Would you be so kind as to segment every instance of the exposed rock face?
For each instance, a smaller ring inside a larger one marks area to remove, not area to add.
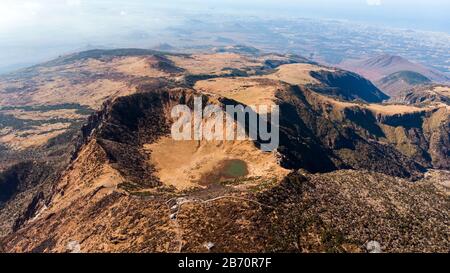
[[[0,234],[4,235],[18,229],[27,221],[35,216],[40,210],[46,206],[53,195],[53,190],[61,176],[61,174],[69,163],[72,150],[67,149],[63,155],[49,157],[44,153],[40,154],[44,156],[44,160],[27,161],[8,167],[5,171],[0,174],[0,186],[2,194],[2,200],[0,203],[0,217],[1,221],[0,230]],[[74,146],[66,144],[69,148]]]
[[[192,103],[195,91],[187,89],[180,89],[170,90],[166,89],[145,91],[146,86],[140,87],[140,93],[126,97],[119,98],[110,104],[106,104],[102,111],[98,112],[93,120],[93,124],[88,124],[85,128],[92,127],[89,139],[95,139],[97,143],[105,153],[108,161],[113,167],[118,170],[127,181],[127,186],[131,186],[141,188],[158,186],[160,183],[157,178],[152,175],[154,171],[153,166],[149,165],[147,155],[142,149],[142,145],[152,143],[161,137],[169,134],[171,121],[170,112],[173,106],[179,104]]]
[[[164,73],[162,77],[130,78],[133,91],[118,94],[106,88],[103,105],[80,126],[42,145],[21,151],[44,159],[25,162],[11,155],[13,148],[4,144],[5,162],[1,162],[0,188],[1,250],[8,252],[289,252],[366,252],[368,241],[378,241],[384,252],[448,252],[448,185],[445,170],[449,170],[450,129],[448,108],[441,105],[415,106],[373,104],[385,100],[386,96],[367,81],[357,75],[309,64],[290,65],[294,57],[273,56],[241,57],[235,53],[203,56],[161,56],[153,52],[137,50],[93,51],[68,56],[55,61],[59,66],[80,62],[102,61],[101,67],[126,63],[125,71]],[[152,157],[167,155],[161,148],[177,152],[167,147],[173,143],[167,140],[173,120],[169,113],[175,104],[186,104],[192,108],[193,98],[199,94],[204,100],[218,105],[261,102],[280,105],[280,148],[272,154],[259,151],[259,142],[203,143],[176,146],[187,150],[167,157],[179,164],[176,178],[189,180],[191,187],[182,189],[167,183],[162,174],[167,163]],[[232,179],[213,174],[224,160],[235,160],[247,164],[243,175]],[[252,74],[248,82],[231,74],[230,68]],[[437,169],[423,178],[428,167]],[[218,165],[201,164],[217,160]],[[188,166],[182,165],[186,161],[197,162]],[[204,184],[204,176],[213,179]],[[128,60],[128,56],[145,58]],[[200,181],[193,175],[200,174]]]
[[[390,99],[394,103],[400,103],[414,105],[423,105],[443,104],[450,105],[450,86],[440,85],[431,84],[429,85],[422,86],[409,89]]]
[[[379,242],[375,241],[372,241],[368,242],[366,247],[368,252],[371,253],[382,253],[381,244],[380,246]]]
[[[406,117],[397,124],[390,124],[383,120],[382,116],[377,117],[373,112],[358,107],[348,108],[336,115],[332,112],[332,108],[324,109],[318,101],[314,101],[313,95],[310,91],[293,88],[291,93],[285,92],[280,92],[279,96],[284,103],[280,103],[281,111],[281,144],[280,153],[285,156],[281,162],[290,168],[303,168],[313,172],[324,172],[344,168],[362,169],[375,171],[399,177],[419,178],[425,169],[419,162],[429,163],[431,157],[427,154],[418,156],[420,160],[416,162],[388,143],[382,143],[378,141],[385,138],[389,143],[390,139],[383,131],[382,126],[392,126],[402,130],[402,125],[409,129]],[[416,131],[411,131],[411,139],[421,134],[422,140],[423,150],[428,151],[426,136],[422,130],[421,118],[417,118]],[[438,151],[436,157],[448,161],[448,156]],[[312,154],[316,156],[306,156]]]

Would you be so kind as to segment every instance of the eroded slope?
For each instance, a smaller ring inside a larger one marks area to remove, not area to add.
[[[78,102],[89,101],[86,107],[97,110],[81,128],[68,137],[25,148],[23,152],[36,151],[59,164],[50,169],[35,162],[14,167],[6,162],[0,183],[6,194],[1,195],[2,238],[0,249],[10,252],[68,252],[77,251],[86,252],[207,252],[206,242],[214,243],[211,252],[253,252],[274,251],[305,252],[364,252],[367,241],[378,240],[384,251],[404,252],[409,251],[444,252],[448,250],[448,173],[438,170],[426,172],[426,168],[449,169],[449,114],[447,108],[437,105],[430,107],[374,104],[384,99],[383,94],[361,77],[309,63],[291,64],[302,60],[292,56],[245,56],[228,52],[205,55],[159,55],[152,51],[132,50],[111,51],[93,51],[67,56],[19,76],[27,79],[66,70],[79,77],[79,69],[87,69],[88,81],[95,80],[94,71],[106,71],[101,77],[117,76],[128,86],[123,94],[118,87],[99,90],[89,85],[90,92],[74,91],[72,99]],[[253,141],[210,142],[204,141],[176,142],[170,138],[171,110],[176,103],[192,106],[194,96],[202,95],[204,101],[220,105],[241,103],[245,105],[276,104],[280,106],[280,148],[273,153],[263,153]],[[24,105],[5,105],[8,116],[31,120],[49,119],[57,115],[69,119],[86,120],[87,116],[68,109],[36,110],[36,102],[31,96]],[[52,92],[48,90],[42,94],[44,104],[51,103]],[[348,88],[344,80],[349,78],[362,88]]]

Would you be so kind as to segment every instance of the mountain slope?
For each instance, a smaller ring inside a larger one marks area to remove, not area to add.
[[[327,86],[323,89],[319,88],[314,89],[316,92],[328,94],[333,94],[337,93],[339,97],[345,100],[361,100],[366,102],[379,103],[389,98],[388,96],[379,90],[371,83],[367,80],[356,74],[344,71],[337,71],[333,73],[324,71],[319,72],[312,72],[312,76]]]
[[[85,140],[76,157],[55,187],[52,199],[43,207],[37,207],[34,215],[16,232],[4,238],[4,249],[8,251],[55,252],[71,252],[73,244],[79,244],[81,252],[158,252],[206,252],[205,242],[214,242],[214,252],[241,251],[245,252],[264,251],[316,252],[321,251],[346,252],[363,252],[365,243],[370,240],[380,241],[384,251],[445,251],[448,243],[444,238],[449,219],[445,211],[445,197],[436,182],[426,181],[414,183],[380,174],[363,171],[342,171],[323,174],[291,174],[281,181],[271,180],[254,184],[255,177],[197,188],[181,192],[158,181],[158,175],[153,168],[135,168],[148,160],[141,157],[129,156],[135,153],[138,142],[147,143],[155,141],[152,129],[160,128],[159,118],[164,107],[149,107],[137,101],[147,101],[156,95],[159,99],[151,102],[154,106],[186,99],[183,92],[173,91],[134,95],[120,100],[105,109],[100,118],[93,119],[95,129],[86,131]],[[135,114],[129,119],[119,113],[124,105]],[[142,118],[153,123],[141,123]],[[121,128],[134,128],[130,132]],[[422,219],[426,215],[426,225]]]
[[[4,138],[1,164],[0,189],[5,190],[0,199],[1,232],[0,249],[11,252],[209,252],[205,243],[212,242],[214,252],[261,252],[265,251],[298,252],[365,252],[367,241],[378,240],[386,252],[426,251],[445,252],[448,248],[448,171],[450,167],[450,121],[448,107],[440,104],[423,106],[372,103],[381,101],[383,94],[366,80],[354,74],[309,63],[295,63],[296,57],[264,55],[251,57],[234,53],[183,55],[174,55],[150,52],[137,56],[134,50],[110,52],[83,53],[64,61],[33,68],[0,81],[3,107],[0,112],[21,120],[42,120],[46,122],[27,124],[35,129],[47,126],[47,121],[60,114],[53,109],[36,109],[37,105],[53,106],[53,96],[78,84],[73,77],[83,72],[82,81],[95,81],[114,75],[128,86],[120,93],[113,87],[78,89],[72,91],[70,99],[84,105],[88,97],[97,99],[88,106],[96,112],[75,117],[83,121],[58,136],[28,147],[13,146],[11,138]],[[239,104],[248,105],[268,104],[280,106],[280,146],[275,152],[267,153],[260,150],[260,141],[174,141],[170,136],[171,110],[174,105],[185,104],[192,109],[194,96],[202,96],[203,101],[222,107]],[[4,134],[30,135],[22,137],[33,138],[40,134],[23,128],[5,125],[1,129]],[[66,84],[48,90],[45,86],[56,79],[67,80]],[[36,90],[24,90],[29,81],[41,83]],[[24,157],[33,154],[33,161],[25,163]]]
[[[395,103],[400,103],[416,105],[426,105],[443,104],[450,105],[450,86],[431,84],[414,88],[401,93],[389,100]]]
[[[405,87],[400,90],[394,89],[393,81],[396,76],[398,77],[397,81],[401,81],[411,77],[411,75],[401,75],[406,73],[401,71],[409,71],[408,74],[415,73],[412,78],[419,78],[422,80],[418,83],[422,85],[424,79],[426,78],[435,83],[446,83],[450,82],[450,77],[447,75],[437,70],[423,66],[423,65],[411,62],[399,56],[385,54],[383,55],[375,56],[371,58],[361,60],[347,61],[343,62],[339,66],[359,74],[367,78],[373,82],[383,91],[390,95],[395,95],[403,91]],[[413,87],[418,82],[414,81],[407,84]],[[386,86],[386,81],[390,81],[390,85]],[[400,83],[397,87],[402,87]]]
[[[406,91],[416,87],[422,85],[430,84],[432,82],[428,78],[418,73],[410,71],[400,71],[389,75],[383,78],[377,82],[377,85],[383,90],[390,94],[398,94],[404,91]]]

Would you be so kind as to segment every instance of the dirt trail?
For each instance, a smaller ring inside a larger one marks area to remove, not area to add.
[[[237,200],[244,201],[256,204],[263,207],[272,208],[273,210],[273,207],[266,205],[254,200],[242,197],[233,196],[227,195],[223,195],[225,196],[220,196],[213,198],[205,200],[200,199],[196,198],[184,197],[172,198],[166,201],[166,205],[168,206],[170,212],[169,217],[173,222],[175,226],[175,231],[177,235],[177,240],[180,244],[176,253],[181,253],[183,246],[183,234],[184,234],[183,230],[178,222],[178,216],[184,204],[191,203],[196,203],[205,204],[214,202],[219,200],[226,199],[232,199]]]

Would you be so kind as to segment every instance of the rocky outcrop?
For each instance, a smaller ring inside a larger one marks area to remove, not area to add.
[[[140,92],[130,96],[118,98],[113,102],[106,103],[101,111],[92,116],[89,123],[82,128],[83,136],[80,141],[79,150],[83,148],[84,143],[88,143],[90,139],[94,139],[104,152],[108,161],[114,169],[118,170],[127,181],[127,185],[139,188],[149,188],[161,185],[157,178],[153,176],[154,169],[148,161],[148,155],[142,150],[142,145],[152,143],[162,136],[170,134],[170,110],[175,104],[186,103],[193,98],[194,94],[193,90],[185,89],[178,89],[172,90],[165,88],[155,90],[151,89],[146,89],[145,85],[140,87]]]
[[[314,96],[309,90],[293,87],[287,92],[280,92],[277,96],[281,100],[280,107],[281,114],[280,127],[280,152],[283,156],[282,161],[283,166],[294,169],[302,168],[312,172],[326,172],[339,169],[361,169],[379,172],[395,176],[414,179],[420,178],[426,169],[409,157],[403,154],[390,145],[377,142],[377,134],[383,134],[372,112],[354,112],[344,111],[344,116],[340,117],[324,112],[324,109],[314,104],[314,100],[308,100],[308,97]]]
[[[156,64],[159,72],[175,73],[167,78],[145,77],[133,79],[134,92],[106,100],[100,110],[91,115],[81,129],[52,139],[45,145],[26,152],[35,153],[32,161],[4,164],[0,184],[0,252],[303,252],[364,252],[373,250],[373,242],[377,242],[376,249],[385,252],[446,252],[448,248],[448,176],[442,169],[426,173],[427,168],[449,169],[449,113],[446,107],[407,108],[404,112],[386,105],[366,103],[383,101],[386,96],[364,79],[351,73],[340,71],[322,71],[311,73],[319,83],[291,85],[278,80],[273,98],[267,93],[268,101],[280,105],[280,145],[277,151],[264,155],[259,149],[258,141],[247,143],[249,147],[210,145],[190,145],[186,154],[175,154],[195,163],[188,167],[199,170],[203,161],[195,161],[201,149],[205,160],[211,160],[212,150],[228,149],[220,155],[227,161],[231,151],[242,156],[262,157],[260,165],[267,165],[266,155],[270,155],[271,165],[255,176],[248,175],[256,166],[249,164],[243,174],[234,179],[215,175],[214,171],[222,169],[220,164],[202,175],[216,181],[181,189],[163,181],[152,158],[157,152],[150,144],[157,144],[170,133],[172,106],[185,103],[192,108],[194,95],[202,95],[203,99],[219,104],[237,104],[239,97],[199,92],[190,87],[201,75],[182,75],[188,70],[176,68],[170,58],[161,58]],[[148,51],[120,50],[116,51],[94,51],[77,54],[58,60],[66,62],[82,58],[107,59],[129,54],[140,56]],[[287,60],[274,58],[257,66],[266,72]],[[180,168],[178,179],[192,175],[188,169]],[[264,176],[268,170],[277,169],[279,177]],[[229,74],[208,75],[208,77],[233,77]],[[161,145],[158,153],[163,155],[167,146]],[[262,87],[275,79],[261,82]],[[6,147],[1,152],[10,155]]]
[[[406,90],[391,98],[389,101],[393,103],[399,103],[411,105],[424,106],[432,105],[437,104],[443,104],[450,105],[450,96],[448,90],[450,90],[450,87],[441,85],[429,84],[428,85],[411,88]]]
[[[0,228],[0,236],[2,236],[19,229],[21,225],[42,207],[52,196],[52,186],[58,179],[58,170],[53,166],[42,163],[34,162],[23,162],[9,168],[0,174],[0,217],[1,221]]]

